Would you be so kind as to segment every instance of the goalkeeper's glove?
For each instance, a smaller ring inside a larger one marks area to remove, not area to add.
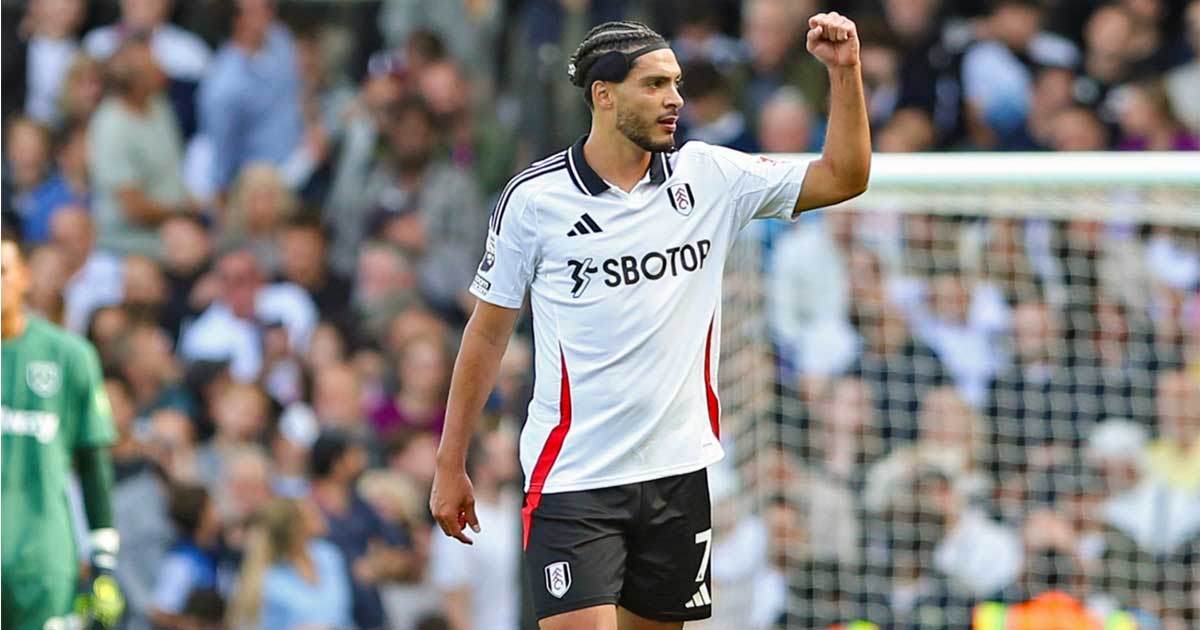
[[[86,595],[87,599],[86,614],[93,622],[93,626],[107,630],[116,627],[122,616],[125,606],[125,600],[114,573],[116,566],[119,547],[119,536],[114,528],[92,530],[91,538],[92,556],[91,554],[92,574],[90,588]]]

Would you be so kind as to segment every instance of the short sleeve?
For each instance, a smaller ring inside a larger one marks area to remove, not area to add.
[[[536,238],[536,227],[533,222],[535,216],[527,194],[523,189],[518,188],[502,194],[491,217],[486,235],[484,254],[470,287],[470,292],[483,301],[506,308],[520,308],[526,291],[533,279],[538,253]]]
[[[719,164],[732,188],[734,207],[742,228],[753,219],[778,218],[793,222],[799,215],[793,211],[802,188],[809,161],[781,160],[766,156],[753,155],[722,147],[705,145],[704,150],[712,154]]]
[[[104,387],[102,373],[97,353],[91,345],[81,341],[76,359],[72,365],[71,381],[73,385],[71,395],[71,405],[78,413],[80,421],[75,433],[75,448],[104,447],[113,443],[116,437],[113,424],[111,407]]]

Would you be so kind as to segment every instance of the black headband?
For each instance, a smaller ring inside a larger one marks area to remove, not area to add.
[[[670,47],[665,41],[659,41],[627,53],[616,51],[610,51],[590,59],[583,60],[577,65],[573,63],[568,66],[568,75],[574,85],[587,89],[597,80],[616,82],[620,82],[625,79],[637,58],[648,53]]]

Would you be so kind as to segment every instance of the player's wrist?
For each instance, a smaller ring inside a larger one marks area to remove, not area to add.
[[[120,547],[120,538],[118,532],[113,528],[99,528],[91,531],[90,538],[92,562],[99,569],[110,571],[115,570],[117,558]]]

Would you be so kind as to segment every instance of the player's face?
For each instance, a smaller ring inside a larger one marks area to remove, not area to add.
[[[0,301],[0,305],[5,313],[19,309],[23,302],[28,286],[28,274],[26,266],[18,246],[14,243],[5,241],[0,249]]]
[[[678,88],[681,80],[681,71],[673,52],[667,48],[643,55],[634,61],[634,65],[625,81],[618,85],[616,103],[616,128],[633,143],[646,151],[659,152],[672,150],[675,145],[675,133],[678,120],[678,111],[684,104]]]

